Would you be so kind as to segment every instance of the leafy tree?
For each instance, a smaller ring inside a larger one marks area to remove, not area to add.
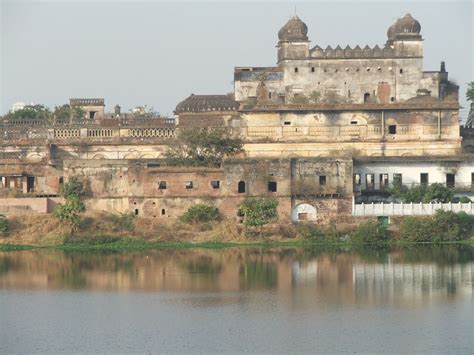
[[[471,102],[474,103],[474,81],[469,83],[468,84],[468,88],[466,94],[466,99]]]
[[[83,185],[77,178],[77,177],[72,176],[61,188],[61,195],[67,199],[69,197],[83,197],[85,193]]]
[[[168,164],[173,165],[198,166],[219,166],[222,162],[225,156],[230,156],[242,152],[243,141],[239,138],[235,138],[231,136],[228,130],[222,129],[192,128],[194,129],[180,129],[177,139],[168,143],[168,149],[166,153],[166,159]]]
[[[71,228],[71,233],[77,231],[81,221],[81,214],[86,210],[82,199],[84,194],[84,189],[82,183],[75,177],[71,177],[67,183],[63,185],[61,189],[61,193],[65,199],[65,203],[57,206],[53,213],[54,215],[60,222],[69,224]]]
[[[424,185],[420,185],[414,186],[410,188],[402,185],[401,182],[394,180],[393,187],[387,191],[393,196],[399,198],[406,203],[420,203],[418,202],[428,203],[432,201],[438,201],[444,203],[457,201],[454,195],[454,190],[444,185],[439,183],[435,183],[428,186]]]
[[[48,121],[52,118],[51,112],[48,108],[43,105],[28,105],[21,109],[17,110],[14,112],[9,112],[5,117],[6,119],[13,120],[27,119],[38,120],[43,120]]]
[[[262,226],[266,224],[270,223],[274,221],[278,218],[277,210],[278,202],[276,199],[258,198],[248,198],[240,205],[240,210],[244,216],[244,225],[249,226]]]
[[[56,106],[54,111],[53,112],[53,116],[58,120],[66,120],[70,118],[71,116],[71,109],[70,105],[66,104],[60,106]]]
[[[148,107],[147,105],[141,105],[143,106],[138,106],[134,109],[130,111],[138,118],[152,118],[159,117],[160,115],[161,114],[152,107]]]
[[[8,220],[5,215],[0,214],[0,234],[1,234],[5,233],[8,229]]]
[[[77,231],[81,221],[81,217],[80,214],[85,211],[85,206],[81,198],[73,195],[66,198],[65,203],[57,206],[54,211],[54,215],[60,222],[69,224],[71,228],[71,233]]]
[[[205,222],[218,221],[220,218],[220,214],[218,208],[204,204],[196,204],[189,208],[184,214],[180,216],[180,220],[186,223],[201,222]]]

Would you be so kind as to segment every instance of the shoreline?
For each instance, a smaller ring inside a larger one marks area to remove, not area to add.
[[[134,240],[108,243],[89,243],[67,244],[34,245],[28,244],[0,244],[0,252],[30,250],[53,250],[76,251],[108,251],[125,251],[158,250],[201,249],[219,249],[241,247],[253,247],[270,248],[275,247],[298,248],[319,248],[323,249],[330,248],[362,249],[369,250],[398,247],[398,248],[409,247],[426,247],[456,245],[463,245],[474,246],[474,239],[451,242],[418,242],[392,241],[375,244],[359,244],[347,242],[311,242],[303,240],[287,241],[224,242],[147,242]]]

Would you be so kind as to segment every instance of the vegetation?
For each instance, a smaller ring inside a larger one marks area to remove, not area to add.
[[[363,244],[376,245],[385,244],[389,239],[389,235],[387,227],[383,225],[383,224],[376,220],[371,220],[365,223],[360,224],[352,234],[350,238],[351,242],[358,244]]]
[[[147,105],[143,105],[141,106],[137,106],[134,110],[130,110],[134,115],[135,117],[140,118],[146,118],[144,119],[151,118],[155,118],[160,117],[160,113],[153,108],[154,107],[148,107]]]
[[[466,99],[471,102],[474,103],[474,81],[469,83],[468,84],[468,88],[466,94]]]
[[[3,117],[10,120],[30,119],[33,120],[50,120],[51,116],[51,112],[48,108],[43,105],[28,105],[21,109],[17,110],[14,112],[10,112]]]
[[[71,118],[76,119],[83,119],[85,116],[85,111],[81,108],[77,106],[73,107],[72,108],[69,104],[65,104],[60,106],[56,106],[53,115],[56,120],[67,120]]]
[[[244,225],[249,226],[262,226],[275,221],[278,217],[277,211],[278,201],[274,199],[260,198],[247,198],[240,207],[240,211],[244,216]]]
[[[191,207],[183,214],[180,216],[180,220],[186,223],[211,222],[220,220],[221,217],[218,208],[204,204],[196,204]]]
[[[78,228],[81,222],[81,213],[85,212],[85,206],[83,202],[84,189],[82,183],[78,181],[76,177],[71,177],[67,183],[62,186],[61,191],[62,196],[65,198],[65,203],[57,206],[54,211],[54,216],[62,223],[68,223],[71,229],[71,233],[74,233]]]
[[[119,231],[127,231],[132,232],[135,228],[134,222],[135,216],[136,215],[132,212],[128,212],[130,213],[122,213],[112,214],[111,217],[111,223],[112,221],[113,228]]]
[[[474,216],[470,216],[463,212],[457,213],[438,210],[434,216],[422,217],[409,216],[402,219],[400,225],[400,231],[398,239],[410,242],[425,243],[432,242],[436,243],[441,242],[450,242],[470,239],[474,222]]]
[[[195,166],[210,166],[208,167],[220,166],[225,156],[231,156],[242,152],[243,141],[240,138],[232,137],[228,130],[222,129],[192,128],[194,129],[184,129],[180,130],[177,139],[169,143],[166,158],[168,164],[172,165]]]
[[[5,215],[1,214],[0,215],[0,234],[4,234],[8,229],[8,224],[9,226],[8,220]]]
[[[467,198],[461,199],[455,196],[455,190],[447,187],[440,183],[436,183],[429,185],[420,185],[409,188],[403,185],[398,181],[394,181],[393,187],[387,191],[391,195],[402,200],[403,202],[408,203],[412,202],[417,203],[442,202],[440,203],[455,202],[470,202]]]

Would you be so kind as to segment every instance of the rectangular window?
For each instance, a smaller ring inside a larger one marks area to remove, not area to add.
[[[298,67],[294,68],[294,72],[297,73],[298,73],[298,68],[296,68]]]
[[[298,213],[298,220],[303,221],[309,220],[308,219],[308,213]]]
[[[426,185],[424,186],[428,185],[429,181],[429,177],[428,173],[420,173],[420,184],[422,185]]]
[[[446,186],[450,188],[454,188],[455,186],[455,174],[451,173],[447,173],[446,176]]]
[[[215,189],[219,189],[220,187],[220,181],[211,181],[211,186]]]
[[[385,189],[389,187],[389,175],[387,174],[380,174],[379,179],[379,183],[380,189]]]
[[[357,125],[358,122],[356,121],[351,121],[350,124],[353,125]]]
[[[193,181],[186,181],[185,187],[187,188],[185,189],[193,189]]]
[[[353,182],[354,186],[360,186],[361,184],[361,174],[354,174],[353,177]]]
[[[315,72],[315,68],[313,67],[311,67],[311,72],[314,73]]]
[[[271,192],[276,192],[277,190],[277,182],[273,181],[269,181],[271,182],[268,182],[268,191]]]
[[[375,186],[374,185],[374,174],[366,174],[366,189],[371,190],[373,190]]]
[[[326,176],[324,175],[320,175],[319,178],[319,185],[322,186],[326,185]]]
[[[390,125],[389,124],[388,129],[389,134],[396,134],[397,128],[397,126],[395,125]]]
[[[287,125],[291,125],[291,122],[287,121],[286,122],[285,120],[284,125],[289,126]]]
[[[167,182],[165,181],[160,181],[159,184],[159,189],[162,190],[167,189]]]
[[[402,179],[402,174],[400,173],[394,173],[393,176],[393,182],[394,186],[401,186],[403,184]]]
[[[268,94],[268,98],[271,99],[272,98],[272,94],[270,91]]]

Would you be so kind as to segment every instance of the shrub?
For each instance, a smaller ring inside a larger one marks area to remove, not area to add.
[[[426,217],[416,217],[414,216],[406,217],[402,220],[400,228],[400,239],[412,242],[436,242],[457,241],[469,239],[474,225],[474,217],[463,212],[457,213],[449,211],[438,210],[434,216]]]
[[[325,238],[325,234],[318,228],[314,225],[306,223],[299,223],[297,226],[298,235],[303,239],[310,242],[319,242],[324,240]]]
[[[371,244],[373,245],[382,244],[388,241],[389,235],[387,227],[378,221],[374,220],[367,221],[368,222],[358,225],[356,229],[351,236],[351,241],[358,244]]]
[[[8,229],[8,224],[9,224],[8,220],[5,215],[0,214],[0,234],[1,234],[5,233]]]
[[[135,216],[133,212],[128,212],[130,213],[122,213],[112,214],[111,217],[111,221],[114,229],[120,231],[133,231],[135,227],[134,222],[134,220]]]
[[[80,224],[81,220],[80,213],[85,212],[85,205],[79,197],[75,196],[71,196],[66,199],[65,203],[57,206],[54,211],[54,215],[60,222],[69,224],[72,232],[76,231]]]
[[[260,198],[248,198],[240,205],[240,210],[244,216],[244,225],[249,226],[262,226],[271,222],[275,221],[278,217],[277,211],[278,201],[274,199]]]
[[[75,177],[71,177],[61,188],[61,194],[64,198],[68,199],[67,198],[72,196],[81,197],[84,195],[84,188],[82,183]]]
[[[216,221],[220,220],[220,214],[218,208],[204,204],[196,204],[188,209],[184,214],[180,216],[180,220],[186,223],[207,222]]]

